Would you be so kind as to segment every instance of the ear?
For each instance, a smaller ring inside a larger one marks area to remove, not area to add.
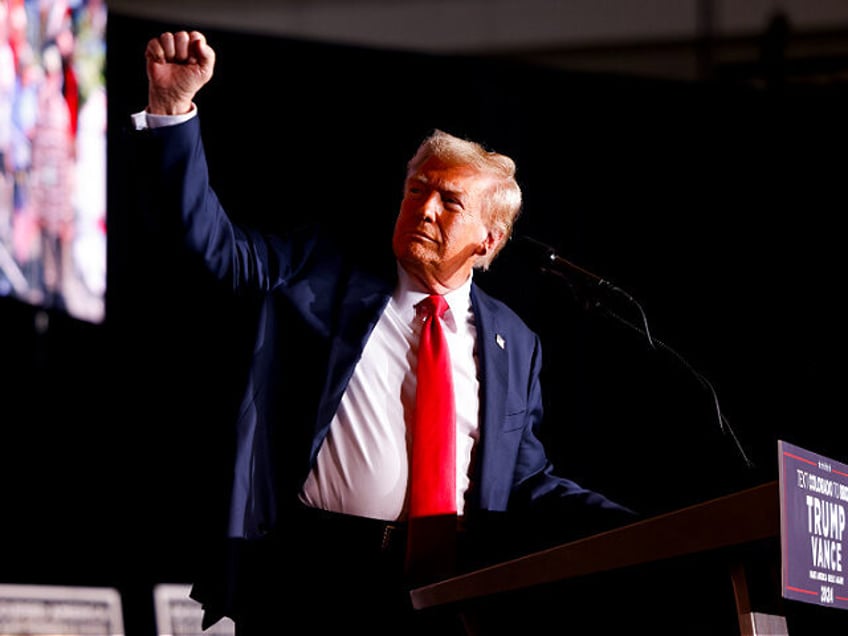
[[[491,252],[499,245],[503,238],[503,232],[495,228],[488,229],[484,228],[478,249],[477,251],[478,255],[483,256]]]

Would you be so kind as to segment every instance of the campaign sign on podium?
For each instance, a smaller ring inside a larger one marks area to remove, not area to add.
[[[848,566],[848,548],[846,544],[846,524],[848,520],[848,466],[785,442],[779,440],[779,486],[781,501],[782,594],[784,598],[831,607],[848,609],[848,587],[845,582]]]

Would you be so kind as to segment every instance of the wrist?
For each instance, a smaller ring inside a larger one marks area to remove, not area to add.
[[[190,100],[163,100],[150,97],[146,111],[147,113],[157,115],[182,115],[187,114],[193,110],[193,102]]]

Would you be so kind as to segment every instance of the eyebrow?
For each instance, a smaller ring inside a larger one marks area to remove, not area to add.
[[[463,196],[467,196],[467,190],[462,188],[460,185],[455,182],[445,181],[440,181],[434,184],[425,174],[419,174],[410,177],[407,181],[407,183],[414,182],[425,184],[452,195]]]

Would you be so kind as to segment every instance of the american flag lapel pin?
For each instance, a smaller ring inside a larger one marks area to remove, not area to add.
[[[497,333],[495,339],[498,346],[503,350],[505,347],[505,341],[502,335]]]

